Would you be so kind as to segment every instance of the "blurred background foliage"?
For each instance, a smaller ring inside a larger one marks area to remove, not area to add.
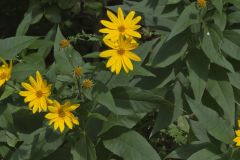
[[[122,1],[112,0],[20,0],[1,0],[0,5],[0,38],[0,56],[6,59],[15,59],[15,64],[11,83],[15,88],[7,86],[1,89],[0,126],[0,158],[12,160],[46,160],[50,159],[63,160],[158,160],[162,159],[173,160],[177,159],[190,160],[201,160],[205,159],[216,160],[238,160],[240,155],[239,149],[235,148],[232,140],[234,136],[234,129],[238,128],[236,122],[239,117],[239,105],[240,75],[239,70],[240,52],[240,5],[239,0],[208,0],[206,7],[200,7],[196,0],[126,0]],[[78,102],[74,97],[76,93],[74,79],[72,75],[73,68],[70,61],[76,66],[82,66],[85,72],[84,77],[93,79],[95,83],[94,89],[83,93],[86,99],[81,105],[78,115],[81,124],[79,128],[61,135],[47,126],[42,114],[32,115],[17,95],[15,89],[20,87],[19,83],[26,79],[28,75],[40,70],[45,76],[49,82],[54,83],[53,93],[60,99],[69,99]],[[101,44],[102,35],[97,32],[100,27],[99,19],[106,19],[106,8],[116,11],[120,5],[126,13],[134,9],[142,18],[142,24],[140,46],[135,52],[144,60],[139,64],[135,63],[135,70],[129,74],[112,75],[105,67],[104,62],[98,58],[98,52],[106,47]],[[59,47],[59,42],[65,38],[70,39],[72,46],[66,50]]]

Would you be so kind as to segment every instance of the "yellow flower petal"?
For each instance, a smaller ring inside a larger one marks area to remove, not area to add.
[[[125,25],[127,23],[131,23],[132,20],[135,14],[135,11],[131,11],[126,17],[125,21]]]
[[[112,29],[116,29],[119,27],[117,25],[111,22],[105,20],[101,20],[101,23],[106,27]]]
[[[64,116],[64,121],[68,127],[68,128],[72,129],[73,127],[73,126],[72,122],[70,118],[66,116],[65,118]]]
[[[58,114],[50,113],[49,113],[45,115],[45,118],[49,119],[53,119],[58,118]]]
[[[121,64],[122,60],[122,58],[118,58],[116,62],[116,74],[119,74],[122,66],[122,62]]]
[[[64,121],[61,117],[60,119],[59,117],[58,122],[60,130],[60,132],[63,132],[65,128]]]
[[[132,60],[137,61],[141,61],[141,58],[132,52],[128,51],[126,55]]]
[[[134,37],[141,38],[141,34],[140,33],[130,29],[127,29],[126,32],[127,34]]]
[[[123,55],[123,58],[124,62],[129,70],[133,70],[133,66],[132,63],[127,56]]]
[[[119,6],[118,11],[118,17],[121,24],[125,23],[124,22],[124,15],[122,10]]]
[[[116,50],[108,50],[101,52],[99,56],[105,58],[113,56],[115,53],[116,55]]]
[[[111,66],[115,63],[118,58],[118,56],[116,55],[114,56],[112,56],[108,61],[106,65],[107,68]]]
[[[111,11],[107,10],[107,14],[109,18],[113,23],[120,24],[119,20],[118,19]]]

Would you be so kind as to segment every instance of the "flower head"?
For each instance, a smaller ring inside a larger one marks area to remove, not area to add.
[[[201,8],[205,8],[207,3],[206,0],[197,0],[198,6]]]
[[[61,105],[58,101],[54,100],[52,106],[50,106],[48,107],[49,113],[45,115],[45,119],[46,117],[49,121],[49,125],[54,125],[54,129],[57,130],[59,127],[60,132],[63,132],[65,128],[65,124],[68,128],[72,129],[74,124],[77,125],[79,125],[79,121],[78,120],[72,113],[72,111],[76,110],[80,105],[81,104],[72,104],[68,101]]]
[[[88,79],[87,79],[83,80],[83,81],[82,85],[84,89],[91,89],[92,88],[94,84],[92,80]]]
[[[100,57],[106,58],[110,58],[109,59],[106,65],[107,68],[111,67],[111,71],[114,72],[116,72],[116,74],[119,74],[122,67],[128,74],[129,70],[133,70],[133,65],[131,61],[131,60],[136,61],[141,61],[141,58],[131,51],[137,48],[138,46],[138,44],[132,41],[132,38],[125,38],[121,36],[120,36],[118,40],[115,43],[109,40],[105,39],[104,42],[104,43],[112,49],[104,51],[100,53]]]
[[[66,39],[62,39],[64,40],[61,40],[59,44],[61,48],[66,48],[70,46],[70,41]]]
[[[82,68],[78,66],[79,67],[75,67],[74,70],[74,75],[78,77],[82,75],[83,73],[83,69]]]
[[[11,60],[9,65],[4,59],[0,58],[0,59],[2,62],[3,63],[0,67],[0,87],[7,81],[11,78],[12,68],[12,62]]]
[[[233,140],[236,144],[236,146],[240,147],[240,130],[236,130],[235,132],[236,136]],[[238,120],[238,126],[240,129],[240,120]]]
[[[118,16],[117,16],[110,11],[107,11],[107,14],[109,18],[111,21],[101,20],[101,23],[107,28],[100,29],[99,32],[108,34],[103,38],[106,39],[110,39],[114,41],[118,39],[120,35],[127,37],[132,37],[141,38],[141,34],[135,30],[141,28],[141,26],[136,24],[141,20],[141,16],[136,16],[138,17],[134,18],[135,13],[136,12],[132,11],[125,17],[121,8],[118,8]]]
[[[20,91],[19,94],[20,95],[26,98],[24,99],[25,103],[29,102],[29,109],[31,109],[35,114],[38,110],[39,112],[43,111],[47,111],[48,102],[52,101],[49,98],[49,97],[51,93],[51,85],[48,85],[45,79],[44,81],[39,71],[37,71],[36,74],[36,80],[31,76],[29,76],[29,79],[30,83],[28,83],[22,82],[21,85],[27,90],[25,91]]]

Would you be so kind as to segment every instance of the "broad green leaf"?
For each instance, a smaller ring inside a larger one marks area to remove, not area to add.
[[[234,70],[232,64],[228,62],[224,56],[225,55],[223,55],[215,48],[214,43],[211,37],[211,33],[209,32],[208,32],[203,36],[203,40],[201,45],[202,49],[206,55],[211,61],[212,62],[224,68],[228,69],[228,70],[233,72]]]
[[[169,36],[168,35],[168,40],[172,38],[178,34],[182,32],[186,29],[191,25],[194,24],[199,23],[198,11],[196,7],[195,3],[193,3],[191,4],[185,8],[176,22],[174,27],[173,28]]]
[[[106,140],[103,142],[106,148],[115,154],[121,157],[125,160],[161,160],[161,159],[158,154],[154,149],[147,141],[146,139],[136,132],[134,131],[130,131],[120,135],[120,136],[113,139],[107,140]]]
[[[220,14],[222,14],[223,4],[223,0],[213,0],[211,1],[212,3],[216,8]]]
[[[234,136],[233,129],[229,123],[218,115],[218,113],[211,109],[198,102],[193,100],[188,97],[186,97],[189,105],[191,109],[198,119],[201,124],[207,129],[209,134],[210,134],[218,140],[227,144],[232,144],[233,136]]]
[[[35,41],[38,37],[23,36],[19,36],[17,37],[12,37],[1,40],[0,41],[0,57],[10,60],[10,59],[14,59],[17,54],[21,52],[21,51],[25,49],[33,43],[35,42]]]
[[[230,83],[229,82],[227,75],[221,70],[217,70],[212,74],[210,76],[207,83],[207,90],[209,93],[216,101],[222,109],[224,112],[225,119],[226,119],[230,122],[231,126],[234,126],[235,122],[235,111],[234,94],[233,89]]]
[[[27,13],[24,17],[22,21],[19,25],[16,32],[16,36],[22,36],[26,34],[31,24],[32,18],[32,13]]]
[[[154,48],[153,52],[157,52],[156,56],[153,58],[151,59],[153,60],[148,63],[153,67],[162,67],[160,68],[166,67],[173,63],[182,56],[183,56],[186,51],[188,47],[186,34],[182,34],[175,36],[175,37],[168,41],[163,40],[163,42],[157,44],[155,50]]]
[[[27,160],[25,159],[32,160],[40,160],[45,157],[46,157],[55,151],[63,142],[63,136],[65,135],[60,135],[56,132],[51,129],[44,128],[40,128],[42,129],[39,129],[30,134],[19,134],[19,137],[23,142],[19,147],[11,156],[9,159],[10,160]]]
[[[4,90],[4,91],[0,97],[0,101],[5,99],[12,95],[12,94],[16,93],[16,89],[7,85],[6,86]]]
[[[91,141],[86,135],[87,134],[81,133],[79,139],[71,149],[71,153],[73,157],[73,160],[97,160],[96,154],[95,147],[93,143]]]
[[[217,160],[222,157],[220,157],[220,156],[215,153],[212,152],[206,149],[203,149],[199,151],[190,156],[187,160],[200,160],[204,159],[209,160]]]
[[[205,147],[209,146],[209,143],[195,142],[193,144],[189,144],[178,147],[177,149],[168,154],[165,158],[180,159],[185,160],[191,156],[193,154],[199,150],[203,148],[207,148]]]
[[[189,73],[189,78],[194,95],[195,99],[199,101],[201,101],[201,99],[203,95],[205,89],[208,76],[209,65],[210,63],[206,56],[200,51],[196,50],[190,55],[189,56],[187,60],[187,64]]]
[[[202,124],[196,121],[190,120],[190,122],[191,128],[195,136],[202,142],[210,142],[210,139],[209,139],[207,131]]]
[[[236,72],[232,73],[228,73],[228,76],[231,84],[235,87],[239,89],[240,89],[240,73]]]
[[[25,80],[29,75],[34,75],[34,78],[37,70],[41,72],[43,74],[44,69],[45,71],[45,63],[43,57],[39,54],[35,53],[30,55],[29,55],[23,58],[23,63],[17,63],[13,68],[13,72],[12,79],[16,80],[17,82],[21,82]]]

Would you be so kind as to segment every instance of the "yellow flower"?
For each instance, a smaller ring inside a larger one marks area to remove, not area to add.
[[[29,76],[29,79],[30,83],[28,83],[22,82],[21,85],[28,91],[20,91],[19,94],[20,95],[26,98],[24,99],[25,103],[29,102],[29,109],[31,109],[35,114],[38,110],[39,112],[43,111],[47,111],[47,107],[49,102],[51,101],[48,97],[50,96],[51,92],[51,85],[48,85],[45,79],[44,81],[39,71],[37,71],[36,74],[36,80],[31,76]]]
[[[70,46],[70,41],[66,39],[62,39],[64,40],[61,40],[59,44],[61,48],[66,48]]]
[[[46,114],[45,117],[46,118],[49,120],[49,125],[54,125],[54,130],[57,130],[59,127],[60,132],[63,132],[65,128],[65,123],[68,128],[72,129],[74,124],[77,125],[79,125],[79,121],[78,120],[72,113],[72,111],[76,110],[80,105],[81,104],[72,104],[68,101],[61,105],[58,101],[54,100],[53,105],[48,107],[48,109],[50,113]]]
[[[136,18],[133,18],[136,12],[132,11],[124,18],[124,16],[123,12],[121,8],[118,8],[118,17],[115,16],[111,11],[107,11],[107,14],[109,18],[111,21],[101,20],[101,22],[106,28],[100,29],[99,32],[108,34],[103,38],[106,39],[110,39],[114,41],[116,41],[119,37],[121,35],[127,37],[132,37],[141,38],[141,34],[135,30],[141,28],[141,26],[136,24],[141,20],[141,16],[137,16]]]
[[[12,69],[13,67],[12,62],[11,60],[9,65],[4,59],[0,58],[0,59],[2,62],[3,63],[0,68],[0,87],[7,81],[11,78]]]
[[[74,75],[78,77],[82,75],[83,71],[83,69],[82,68],[78,66],[79,67],[75,67],[74,70]]]
[[[131,60],[136,61],[141,61],[141,58],[131,51],[132,50],[136,49],[138,46],[138,44],[137,43],[133,43],[131,38],[123,38],[122,35],[116,43],[106,39],[104,41],[105,44],[111,48],[112,48],[111,50],[107,50],[100,53],[100,57],[106,58],[110,58],[109,59],[106,65],[107,68],[111,67],[111,72],[116,72],[116,74],[119,74],[122,67],[123,67],[127,74],[130,71],[128,70],[133,70],[133,65],[131,61]]]
[[[88,79],[87,79],[83,80],[83,81],[82,85],[84,89],[91,89],[92,88],[94,84],[92,80]]]
[[[207,3],[206,0],[197,0],[198,6],[201,8],[205,8]]]
[[[236,136],[237,137],[232,140],[236,143],[236,146],[240,147],[240,130],[236,130],[235,132]]]

